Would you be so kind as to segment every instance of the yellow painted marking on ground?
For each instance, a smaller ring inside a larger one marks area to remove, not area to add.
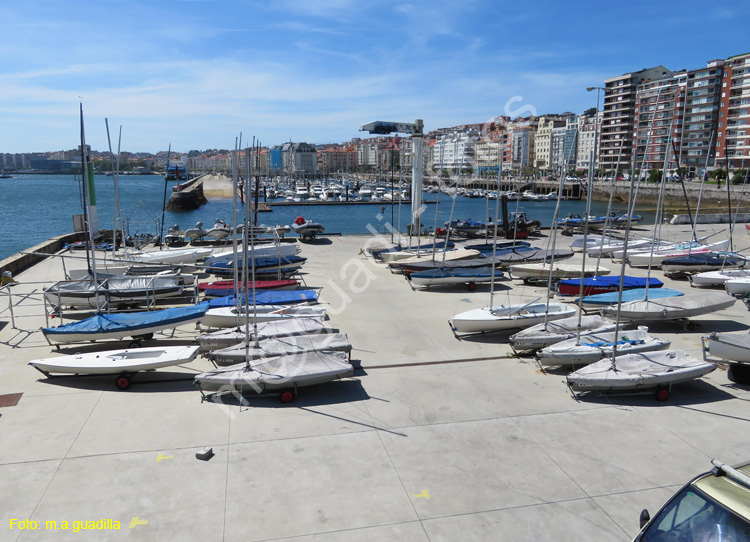
[[[429,500],[430,498],[429,494],[428,494],[427,490],[422,490],[424,491],[420,494],[415,494],[414,497],[417,498],[424,498]]]
[[[170,459],[174,458],[172,457],[174,456],[164,456],[163,454],[159,454],[156,460],[157,463],[163,460]]]
[[[146,525],[148,522],[148,520],[140,520],[140,517],[133,517],[129,526],[130,529],[132,529],[139,525]]]

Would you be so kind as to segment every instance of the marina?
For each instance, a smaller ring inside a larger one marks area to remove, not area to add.
[[[45,369],[73,365],[62,356],[125,348],[129,339],[51,347],[39,328],[47,326],[38,297],[43,285],[64,279],[63,258],[49,258],[13,276],[16,284],[4,290],[0,341],[0,420],[4,445],[0,451],[0,484],[24,490],[22,499],[7,491],[0,499],[8,517],[38,521],[39,529],[7,532],[10,540],[73,540],[77,535],[44,529],[47,520],[87,517],[117,521],[121,528],[99,531],[99,539],[180,540],[451,540],[523,539],[603,541],[629,541],[637,532],[641,508],[655,509],[714,456],[733,464],[745,458],[748,447],[746,405],[750,387],[729,380],[726,363],[674,386],[665,402],[657,401],[653,392],[574,396],[566,384],[567,369],[541,369],[530,353],[515,354],[508,339],[517,329],[456,338],[446,323],[457,314],[486,307],[489,289],[494,287],[495,305],[544,305],[547,285],[502,276],[494,286],[478,283],[472,292],[462,285],[412,290],[404,277],[368,256],[363,248],[390,241],[388,236],[349,235],[294,242],[306,260],[298,275],[307,287],[319,287],[319,307],[326,307],[325,332],[343,332],[352,352],[319,360],[338,380],[300,388],[289,404],[261,394],[211,396],[212,391],[246,377],[229,369],[216,370],[207,356],[131,376],[124,391],[113,376],[45,376],[27,363],[44,359]],[[736,303],[723,310],[695,317],[691,331],[678,322],[651,322],[648,332],[695,359],[703,359],[701,336],[750,330],[747,306]],[[194,321],[143,339],[143,348],[195,345],[198,331]],[[674,241],[691,238],[691,226],[667,225],[661,238]],[[672,279],[653,269],[666,288],[694,293],[687,279]],[[727,236],[727,224],[698,225],[699,236]],[[550,240],[548,231],[530,235],[532,246],[545,247]],[[734,234],[735,249],[750,247],[750,236]],[[193,385],[194,377],[203,374],[208,401]],[[85,268],[85,259],[70,259],[64,268]],[[582,266],[582,253],[576,253],[564,263]],[[628,268],[628,275],[647,277],[648,269]],[[573,239],[558,236],[557,247],[567,248]],[[577,306],[557,297],[550,302]],[[639,235],[653,226],[639,225]],[[7,301],[13,299],[12,320]]]

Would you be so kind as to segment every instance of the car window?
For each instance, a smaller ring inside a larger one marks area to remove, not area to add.
[[[640,540],[646,542],[750,542],[750,524],[744,520],[701,493],[690,488],[686,488],[669,503],[651,523]]]

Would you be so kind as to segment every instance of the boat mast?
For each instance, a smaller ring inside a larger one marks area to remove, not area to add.
[[[503,144],[501,138],[500,143],[500,149],[498,163],[497,186],[497,197],[495,201],[494,222],[493,245],[493,258],[491,268],[490,297],[489,310],[491,311],[494,305],[494,296],[495,274],[497,251],[497,241],[498,219],[502,170],[502,158]]]
[[[90,271],[93,279],[97,311],[100,312],[99,293],[99,286],[97,278],[94,238],[94,231],[93,216],[95,216],[91,207],[92,198],[89,192],[93,184],[92,173],[89,169],[90,156],[85,141],[84,119],[83,115],[82,102],[80,105],[80,126],[81,148],[82,174],[82,183],[84,198],[84,226],[87,236],[87,247],[86,252]]]
[[[121,209],[119,199],[119,174],[120,152],[122,125],[120,126],[118,142],[118,150],[116,164],[112,150],[108,121],[105,117],[105,123],[107,134],[108,144],[111,161],[111,165],[114,188],[114,198],[113,237],[113,250],[117,250],[117,225],[119,221],[122,230],[122,220]],[[121,231],[121,241],[124,247],[125,240],[123,231]]]
[[[625,236],[619,282],[617,307],[613,345],[613,352],[611,360],[611,368],[616,370],[616,364],[617,348],[620,325],[621,308],[623,292],[623,284],[625,273],[625,268],[627,261],[628,239],[632,224],[632,218],[635,207],[635,170],[637,158],[636,153],[633,153],[631,169],[631,183],[630,187],[628,211],[626,221]],[[644,151],[644,163],[646,154]]]
[[[168,147],[168,151],[166,163],[166,170],[165,175],[164,190],[161,221],[159,242],[160,250],[163,245],[163,235],[165,215],[167,199],[167,186],[169,175],[169,164],[171,153],[171,142]],[[176,170],[176,178],[177,176],[177,168]]]

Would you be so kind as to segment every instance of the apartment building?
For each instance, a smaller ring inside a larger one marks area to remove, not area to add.
[[[732,169],[750,167],[750,52],[730,57],[724,62],[721,93],[717,130],[716,153],[717,166]]]
[[[538,117],[529,117],[524,119],[518,119],[509,125],[512,140],[511,144],[512,154],[511,163],[512,169],[519,172],[524,169],[534,166],[535,154],[535,138],[537,133]]]
[[[644,82],[638,85],[636,89],[634,121],[634,138],[631,157],[635,156],[635,168],[644,172],[665,168],[665,161],[669,170],[676,169],[682,143],[681,138],[688,77],[687,71],[671,72],[668,76]],[[620,170],[630,170],[629,164],[621,159]]]
[[[318,170],[328,173],[343,172],[350,172],[355,169],[357,157],[356,151],[353,146],[336,145],[330,145],[317,149],[317,163]]]
[[[621,164],[630,164],[632,151],[635,116],[635,103],[637,87],[642,82],[666,77],[672,73],[662,65],[656,67],[625,74],[605,80],[603,116],[601,131],[599,153],[599,169],[613,170],[617,162],[620,148],[622,147]]]
[[[433,148],[433,163],[435,169],[455,171],[463,170],[474,168],[475,162],[475,145],[478,139],[477,135],[471,135],[467,133],[453,132],[436,138],[435,146]]]
[[[707,169],[713,168],[715,164],[715,152],[719,119],[719,111],[722,89],[723,60],[713,60],[708,62],[705,69],[691,70],[687,72],[687,90],[683,115],[682,145],[680,151],[680,162],[682,167],[687,167],[689,176],[703,176]]]

